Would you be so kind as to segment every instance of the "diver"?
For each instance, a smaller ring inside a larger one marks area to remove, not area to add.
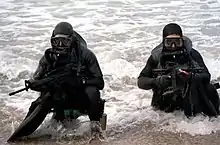
[[[209,116],[217,116],[219,113],[219,96],[217,92],[216,88],[210,81],[211,76],[204,62],[202,57],[199,52],[192,47],[192,41],[187,37],[183,35],[181,27],[175,23],[169,23],[163,28],[162,41],[159,45],[152,50],[150,55],[145,66],[141,72],[138,78],[137,84],[140,89],[148,90],[152,89],[153,93],[151,104],[154,109],[158,109],[167,112],[172,112],[175,110],[183,110],[186,116],[194,116],[199,113],[202,113]],[[160,70],[158,72],[155,70]]]
[[[39,62],[37,69],[34,74],[32,79],[26,81],[31,90],[40,91],[40,96],[36,100],[32,102],[27,115],[26,118],[31,114],[38,105],[43,103],[45,96],[49,95],[52,99],[46,103],[47,111],[49,111],[54,107],[54,112],[53,119],[55,119],[62,122],[66,118],[64,110],[69,109],[77,109],[87,113],[91,122],[91,129],[92,133],[101,132],[100,120],[104,107],[103,109],[104,100],[102,100],[100,96],[100,92],[104,87],[104,82],[103,75],[101,70],[97,59],[95,55],[91,50],[87,48],[87,45],[85,41],[78,33],[74,31],[71,24],[67,22],[61,22],[56,25],[54,29],[50,40],[52,48],[47,49],[42,57]],[[70,63],[75,65],[73,70],[72,77],[71,76],[65,79],[60,79],[54,84],[47,85],[43,87],[36,87],[35,81],[44,78],[46,74],[55,69],[62,68]]]

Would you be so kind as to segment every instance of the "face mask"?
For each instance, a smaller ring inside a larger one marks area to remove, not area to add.
[[[51,38],[51,44],[54,49],[58,51],[62,51],[66,52],[68,48],[69,50],[70,46],[71,48],[72,40],[69,36],[65,35],[58,35],[56,36]]]
[[[173,50],[171,51],[181,49],[183,46],[183,39],[181,38],[165,38],[163,42],[166,49],[169,50]]]

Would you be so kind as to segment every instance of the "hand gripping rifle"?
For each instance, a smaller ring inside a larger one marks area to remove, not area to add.
[[[171,75],[171,79],[172,83],[171,87],[167,88],[162,95],[163,96],[169,95],[172,96],[172,100],[171,104],[174,104],[174,108],[175,107],[177,96],[178,98],[179,94],[183,88],[182,86],[182,88],[178,86],[178,79],[179,72],[183,73],[187,75],[189,75],[191,76],[187,78],[190,79],[197,73],[198,73],[205,69],[201,67],[195,68],[184,68],[173,66],[173,67],[166,69],[155,69],[153,70],[153,74],[158,75],[169,74]],[[204,101],[205,102],[207,106],[205,106],[211,110],[213,114],[217,114],[216,113],[215,109],[212,103],[204,96],[203,97],[201,96]],[[190,108],[190,112],[187,108],[185,111],[188,116],[191,116],[188,114],[192,114],[193,112],[193,107],[192,98],[190,98],[194,96],[189,95],[189,99],[188,97],[190,104],[189,103]],[[181,97],[185,98],[186,96],[186,94],[189,90],[189,86],[187,86],[188,90],[187,88],[183,93]],[[220,86],[218,82],[216,83],[212,83],[215,88],[218,89],[220,88]],[[189,80],[190,82],[193,80]]]
[[[59,83],[61,80],[66,79],[67,79],[69,75],[69,77],[74,77],[74,74],[76,77],[76,72],[78,68],[77,68],[75,64],[69,64],[64,67],[56,69],[53,70],[44,76],[45,77],[39,80],[34,80],[30,82],[29,80],[25,80],[25,87],[16,91],[9,93],[9,97],[10,96],[14,95],[18,93],[26,90],[27,92],[30,89],[36,90],[37,91],[41,91],[39,90],[44,89],[45,86],[50,85],[58,85],[55,83]],[[30,85],[33,84],[34,84],[34,86]]]
[[[164,96],[171,94],[174,94],[175,96],[175,93],[179,92],[180,89],[178,83],[178,77],[180,73],[183,73],[185,75],[195,75],[193,74],[198,73],[205,69],[201,67],[193,68],[189,68],[189,67],[187,68],[182,66],[176,65],[173,66],[166,69],[153,69],[153,74],[159,76],[157,75],[161,75],[170,74],[171,78],[172,86],[167,89],[168,90],[164,92],[163,95]]]
[[[186,68],[179,66],[181,67],[174,66],[173,67],[166,69],[153,69],[153,74],[158,76],[159,75],[170,74],[172,82],[172,88],[171,86],[172,90],[171,91],[165,92],[164,96],[165,95],[168,93],[173,93],[178,90],[177,87],[178,87],[177,82],[178,75],[179,73],[183,73],[187,75],[189,75],[191,72],[191,75],[195,75],[193,74],[198,73],[205,69],[203,67],[191,68]],[[218,88],[219,90],[220,86],[219,82],[213,82],[212,84],[214,85],[217,90]]]

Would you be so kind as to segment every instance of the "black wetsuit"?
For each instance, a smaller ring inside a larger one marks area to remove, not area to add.
[[[48,108],[55,108],[56,114],[57,112],[55,119],[59,120],[63,120],[64,118],[63,110],[66,108],[71,108],[75,109],[86,110],[88,114],[91,121],[99,121],[100,117],[100,90],[104,89],[104,84],[103,75],[101,70],[97,59],[95,55],[92,51],[88,49],[85,42],[82,38],[78,33],[74,32],[77,37],[78,43],[73,50],[74,50],[72,54],[73,58],[76,58],[76,65],[78,65],[80,60],[80,65],[84,67],[83,71],[80,72],[78,80],[72,82],[73,87],[67,89],[69,93],[65,93],[65,100],[60,99],[51,101],[48,105]],[[34,80],[40,80],[45,74],[49,72],[56,67],[55,62],[56,64],[55,54],[49,52],[53,49],[47,49],[44,56],[42,57],[40,61],[37,69],[33,76]],[[40,96],[37,100],[33,102],[29,110],[28,116],[38,104],[40,104],[45,96],[46,95],[52,95],[53,98],[59,98],[64,93],[59,90],[53,90],[49,92],[41,92]],[[81,78],[82,77],[87,81],[83,86],[81,82],[80,84]],[[58,96],[59,97],[54,97],[54,95]],[[72,76],[75,77],[75,75]]]
[[[152,50],[150,57],[148,59],[146,64],[144,68],[141,72],[138,78],[138,86],[139,88],[147,90],[152,89],[153,91],[153,96],[152,100],[151,105],[157,109],[166,110],[168,106],[170,103],[170,99],[166,100],[168,99],[161,97],[163,90],[162,90],[155,85],[155,77],[153,77],[152,69],[162,68],[162,63],[167,60],[162,60],[162,55],[163,43],[159,44],[156,48]],[[200,81],[197,81],[197,83],[203,84],[203,90],[199,87],[200,88],[198,92],[205,94],[206,98],[211,101],[214,106],[217,113],[219,113],[219,97],[217,92],[215,88],[211,83],[210,85],[210,80],[211,76],[199,52],[192,48],[192,44],[191,40],[187,37],[184,37],[184,43],[186,50],[187,56],[183,58],[186,63],[189,60],[196,65],[193,66],[197,66],[202,67],[205,69],[199,74]],[[205,113],[209,111],[207,111],[203,101],[197,101],[200,100],[198,93],[197,95],[191,97],[194,98],[192,99],[196,98],[195,104],[201,107],[197,107],[197,113],[202,112],[207,114],[211,116],[217,114],[209,113]],[[180,100],[177,102],[180,108],[184,109],[184,107],[188,103],[182,103],[184,102],[188,102],[184,99],[180,97]]]

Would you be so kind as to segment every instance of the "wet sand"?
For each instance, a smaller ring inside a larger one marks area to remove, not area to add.
[[[186,133],[175,133],[160,131],[155,131],[155,125],[150,123],[151,122],[139,122],[139,123],[131,128],[127,128],[123,133],[115,133],[114,136],[110,136],[108,132],[107,133],[107,140],[103,142],[95,141],[94,141],[89,144],[93,145],[179,145],[219,145],[220,143],[220,132],[207,135],[199,135],[193,136]],[[0,128],[1,128],[0,133],[1,134],[0,139],[0,144],[3,145],[5,144],[10,145],[58,145],[62,144],[79,145],[83,145],[88,144],[88,138],[84,139],[77,137],[73,139],[74,138],[66,138],[60,140],[56,138],[52,139],[50,135],[38,136],[37,137],[26,140],[22,140],[17,142],[11,143],[7,143],[6,141],[9,136],[10,136],[11,132],[11,127],[10,116],[16,117],[16,114],[13,114],[13,110],[11,115],[9,116],[7,113],[2,113],[4,112],[0,111],[0,121],[1,119]],[[19,122],[20,120],[21,122],[22,118],[17,118]]]

